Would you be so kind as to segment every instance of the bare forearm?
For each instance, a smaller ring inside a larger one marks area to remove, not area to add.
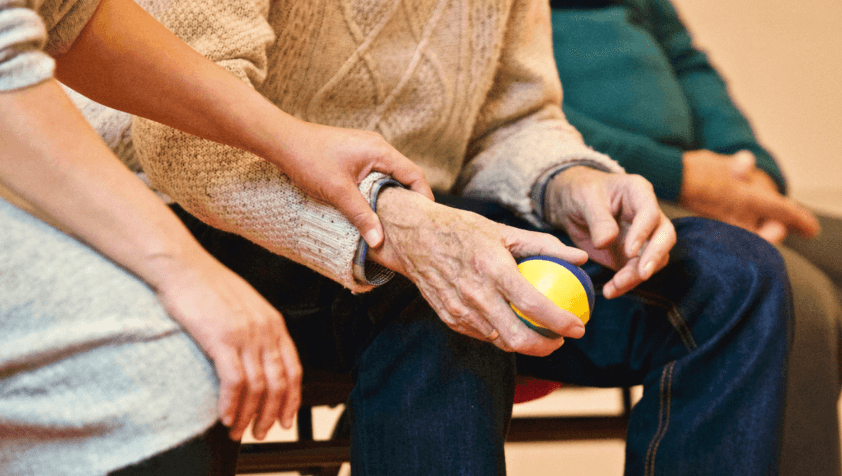
[[[299,121],[282,112],[247,84],[195,51],[169,31],[131,0],[103,0],[96,12],[68,52],[57,56],[56,77],[72,88],[102,104],[159,122],[200,137],[240,148],[256,154],[278,165],[282,165],[282,154],[288,149],[283,142],[285,132],[300,125]]]
[[[103,254],[136,274],[154,287],[160,285],[171,263],[203,253],[186,230],[168,208],[115,158],[81,116],[55,81],[51,80],[29,88],[0,93],[0,137],[0,178],[4,185],[53,222],[88,243]]]

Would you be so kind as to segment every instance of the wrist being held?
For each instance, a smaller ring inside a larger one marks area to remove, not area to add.
[[[400,153],[380,135],[374,132],[325,126],[293,119],[286,130],[266,156],[277,167],[304,193],[316,200],[334,207],[346,217],[359,231],[370,247],[375,248],[382,244],[383,230],[378,218],[358,188],[365,178],[373,173],[378,172],[389,176],[403,185],[432,201],[433,196],[422,169]]]

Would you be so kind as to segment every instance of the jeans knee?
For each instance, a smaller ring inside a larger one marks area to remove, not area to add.
[[[702,276],[714,274],[738,283],[745,280],[756,281],[764,284],[763,288],[790,288],[787,270],[780,252],[772,245],[754,233],[717,221],[694,217],[674,220],[678,239],[677,249],[679,259],[696,262],[690,265]]]
[[[683,302],[683,309],[689,316],[706,314],[714,327],[725,325],[725,320],[731,320],[733,324],[751,322],[750,326],[758,326],[753,332],[767,332],[767,336],[778,335],[787,335],[791,328],[792,310],[791,290],[786,267],[780,254],[776,248],[753,233],[716,221],[699,218],[675,219],[678,241],[672,253],[670,262],[660,282],[675,298]],[[753,314],[760,318],[747,320]]]

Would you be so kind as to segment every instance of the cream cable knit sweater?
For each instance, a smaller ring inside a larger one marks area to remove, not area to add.
[[[283,110],[310,122],[377,131],[405,155],[423,167],[433,189],[496,199],[525,216],[535,218],[530,193],[538,178],[549,169],[571,161],[582,161],[608,170],[622,171],[613,161],[585,146],[578,132],[567,123],[560,109],[561,89],[553,60],[547,0],[227,0],[170,0],[166,10],[153,12],[166,26],[199,51],[260,91]],[[267,248],[306,265],[358,292],[368,289],[353,277],[353,260],[360,237],[355,229],[335,210],[304,197],[279,171],[263,160],[244,151],[199,139],[147,120],[135,119],[133,135],[141,164],[155,186],[205,222],[243,236]],[[359,188],[368,196],[378,174],[373,174]]]

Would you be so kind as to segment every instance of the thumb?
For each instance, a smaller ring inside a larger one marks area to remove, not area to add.
[[[608,246],[616,239],[619,234],[619,226],[611,211],[609,200],[606,194],[597,193],[588,197],[589,199],[584,201],[585,207],[581,211],[585,219],[592,244],[598,249],[602,249]]]
[[[756,230],[756,234],[767,241],[772,244],[776,244],[782,241],[787,235],[788,230],[784,224],[779,221],[773,220],[767,220]]]
[[[756,164],[756,157],[749,151],[745,150],[741,150],[732,155],[732,159],[729,166],[730,172],[733,177],[744,179],[748,179]]]
[[[381,222],[378,216],[372,209],[359,190],[354,187],[349,187],[348,193],[344,194],[345,199],[336,201],[335,205],[338,211],[343,214],[360,233],[370,248],[378,248],[382,243],[384,235]]]

